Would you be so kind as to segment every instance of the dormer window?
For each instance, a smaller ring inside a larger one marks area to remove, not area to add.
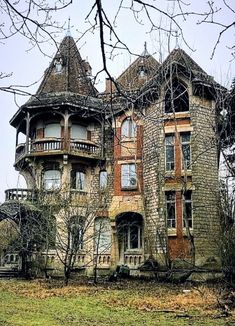
[[[147,76],[147,70],[145,66],[144,65],[140,65],[142,66],[139,66],[139,77],[141,77],[142,78]]]
[[[62,58],[56,58],[54,61],[55,70],[58,74],[59,73],[62,71],[62,66],[63,62]]]
[[[165,113],[171,113],[184,112],[189,111],[189,99],[188,92],[185,86],[177,80],[173,80],[171,84],[169,84],[167,90],[165,94]]]

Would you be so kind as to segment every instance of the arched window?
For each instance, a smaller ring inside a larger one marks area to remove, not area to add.
[[[57,190],[60,188],[61,184],[61,174],[59,170],[54,170],[50,169],[52,170],[47,170],[44,172],[43,179],[43,186],[45,190]]]
[[[122,124],[121,132],[121,136],[124,138],[131,138],[136,137],[136,124],[131,117],[126,118]]]
[[[101,171],[100,170],[99,179],[99,183],[100,189],[105,189],[107,186],[107,171],[105,170]]]
[[[165,113],[182,112],[188,111],[189,109],[189,101],[188,92],[184,85],[177,80],[174,80],[171,85],[169,83],[165,96]]]
[[[97,217],[95,220],[95,236],[94,247],[94,251],[99,254],[105,253],[108,251],[110,251],[111,245],[111,226],[110,221],[108,217]]]

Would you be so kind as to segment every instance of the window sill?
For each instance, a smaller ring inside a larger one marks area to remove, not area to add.
[[[176,228],[168,228],[167,231],[167,235],[171,237],[172,236],[177,236],[177,233]]]
[[[187,232],[186,228],[183,228],[183,236],[188,236],[188,232]],[[193,235],[193,228],[189,228],[190,234]]]
[[[142,248],[138,248],[140,249],[129,249],[125,251],[124,252],[125,255],[127,255],[140,254],[138,255],[142,254]]]
[[[137,190],[137,186],[133,186],[135,187],[121,187],[121,191],[136,191]]]
[[[130,142],[136,142],[136,139],[138,138],[134,137],[125,137],[121,138],[121,143]]]
[[[190,117],[190,112],[188,111],[181,111],[183,112],[179,112],[171,113],[173,112],[165,113],[164,114],[164,119],[166,120],[173,119],[177,119],[186,118]]]

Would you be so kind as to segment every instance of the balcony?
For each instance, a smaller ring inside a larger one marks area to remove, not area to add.
[[[37,197],[37,193],[32,189],[26,189],[12,188],[14,189],[9,189],[5,190],[5,201],[13,200],[28,201],[32,201],[36,199]]]
[[[89,158],[96,159],[101,159],[101,149],[98,145],[93,142],[86,140],[70,140],[67,142],[62,138],[45,138],[41,139],[37,139],[30,142],[27,149],[26,143],[20,143],[16,148],[15,165],[23,158],[27,156],[39,156],[61,154],[68,154],[76,156]]]

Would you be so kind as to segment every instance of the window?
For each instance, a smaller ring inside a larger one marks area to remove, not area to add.
[[[165,157],[166,171],[173,171],[175,167],[175,157],[174,148],[174,144],[175,138],[174,140],[174,135],[165,135]]]
[[[170,191],[165,193],[166,203],[166,215],[167,227],[170,228],[176,228],[176,222],[175,199],[175,192],[172,192]]]
[[[81,191],[85,191],[85,185],[86,187],[85,180],[85,173],[83,171],[79,171],[73,170],[71,172],[71,188],[74,189]]]
[[[99,254],[105,253],[108,251],[110,251],[111,245],[111,227],[109,218],[105,217],[97,217],[95,220],[95,246],[94,251]]]
[[[83,249],[84,231],[84,220],[82,217],[74,216],[70,219],[68,227],[70,235],[69,240],[70,242],[69,247],[74,251],[80,250]]]
[[[61,174],[59,170],[48,170],[44,172],[43,181],[44,189],[47,190],[55,190],[60,188],[61,182]]]
[[[193,227],[192,212],[192,191],[185,191],[183,195],[183,206],[184,204],[183,211],[183,224],[186,229],[188,227],[191,228]]]
[[[132,119],[131,117],[127,117],[129,118],[125,119],[122,125],[121,132],[121,136],[124,138],[132,138],[136,137],[136,124]]]
[[[186,132],[188,133],[181,133],[180,138],[181,136],[181,144],[182,162],[182,170],[191,169],[191,151],[190,140],[191,142],[190,136],[190,132]]]
[[[177,80],[174,80],[171,85],[168,85],[168,90],[166,91],[165,98],[165,113],[182,112],[188,111],[189,109],[189,101],[187,89]]]
[[[105,171],[100,171],[99,180],[100,189],[104,189],[103,190],[107,187],[107,171],[103,170]]]
[[[142,228],[139,224],[134,222],[130,222],[129,224],[124,227],[124,250],[139,249],[143,248],[142,247]]]
[[[74,139],[87,140],[87,129],[86,127],[82,125],[74,124],[73,126],[72,124],[71,131],[71,138]]]
[[[54,64],[56,72],[59,73],[62,71],[62,62],[63,64],[62,58],[57,58],[54,60]]]
[[[44,129],[44,137],[48,137],[59,138],[61,137],[61,128],[59,123],[50,123],[52,124],[47,124]]]
[[[137,186],[137,180],[136,169],[136,165],[134,164],[124,164],[122,165],[121,166],[121,187],[124,188],[128,188],[135,189]]]

